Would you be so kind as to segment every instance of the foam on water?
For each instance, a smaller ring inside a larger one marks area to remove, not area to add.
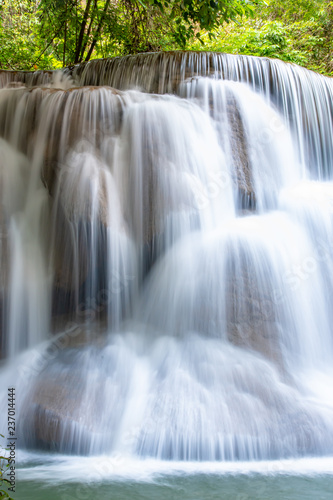
[[[40,481],[44,483],[59,484],[63,482],[78,482],[86,484],[119,481],[131,481],[147,483],[152,483],[163,477],[208,474],[212,476],[226,476],[233,475],[238,476],[259,474],[264,477],[289,476],[305,476],[310,477],[327,475],[332,477],[333,471],[333,458],[322,458],[291,460],[248,462],[187,462],[147,460],[132,460],[119,455],[94,457],[93,464],[90,457],[79,457],[57,456],[56,462],[53,456],[33,454],[26,454],[22,452],[19,459],[22,465],[19,471],[21,481]],[[28,467],[23,466],[26,462],[30,463]]]

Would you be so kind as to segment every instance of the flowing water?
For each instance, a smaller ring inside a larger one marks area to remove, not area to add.
[[[22,480],[40,482],[62,474],[61,464],[76,472],[67,481],[78,481],[85,460],[109,460],[114,465],[98,481],[108,482],[115,474],[114,460],[126,481],[141,481],[124,466],[146,470],[146,477],[172,469],[195,475],[199,491],[210,473],[217,492],[227,463],[226,498],[236,498],[231,474],[249,474],[248,498],[297,498],[298,472],[305,460],[315,460],[312,475],[324,469],[322,491],[316,482],[312,497],[325,498],[332,471],[328,457],[333,456],[333,277],[332,80],[278,61],[218,54],[171,53],[140,55],[88,63],[60,72],[0,72],[0,113],[1,347],[2,433],[7,429],[7,386],[16,388],[16,416]],[[265,492],[256,474],[268,472],[285,496]],[[139,491],[142,497],[179,498],[176,493]],[[283,493],[283,482],[292,462],[291,493]],[[168,487],[182,489],[176,471]],[[286,462],[277,476],[269,467]],[[114,498],[125,498],[127,494],[119,490]],[[241,463],[236,472],[227,468]]]

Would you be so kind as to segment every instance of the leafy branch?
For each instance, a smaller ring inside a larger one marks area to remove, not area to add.
[[[12,498],[6,490],[8,485],[11,485],[10,481],[6,478],[4,476],[6,472],[6,469],[10,466],[9,459],[10,458],[3,456],[5,455],[0,455],[0,498],[6,499],[13,500]],[[0,433],[0,437],[4,438],[5,437],[1,434]]]

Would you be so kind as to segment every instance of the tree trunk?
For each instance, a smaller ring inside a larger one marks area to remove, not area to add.
[[[74,64],[81,62],[80,59],[81,48],[82,46],[84,35],[85,30],[89,14],[91,3],[92,0],[87,0],[87,2],[83,18],[79,35],[79,37],[76,49]]]
[[[104,7],[100,20],[91,45],[89,49],[88,53],[85,59],[85,61],[89,61],[90,58],[97,42],[99,38],[101,30],[103,26],[105,16],[108,8],[110,4],[110,0],[107,0],[104,6]]]

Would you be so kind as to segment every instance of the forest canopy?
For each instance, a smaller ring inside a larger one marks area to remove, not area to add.
[[[281,59],[288,62],[292,62],[327,75],[333,75],[333,0],[327,0],[269,0],[258,6],[252,18],[238,19],[236,23],[221,26],[215,31],[213,40],[204,33],[201,38],[205,41],[205,50],[218,51],[239,54],[243,54]],[[192,48],[201,51],[201,44],[194,42]]]
[[[332,46],[333,0],[300,0],[296,3],[290,0],[89,0],[0,0],[1,23],[0,28],[0,69],[54,69],[98,58],[152,51],[181,49],[206,50],[271,57],[297,63],[325,74],[332,74]]]

